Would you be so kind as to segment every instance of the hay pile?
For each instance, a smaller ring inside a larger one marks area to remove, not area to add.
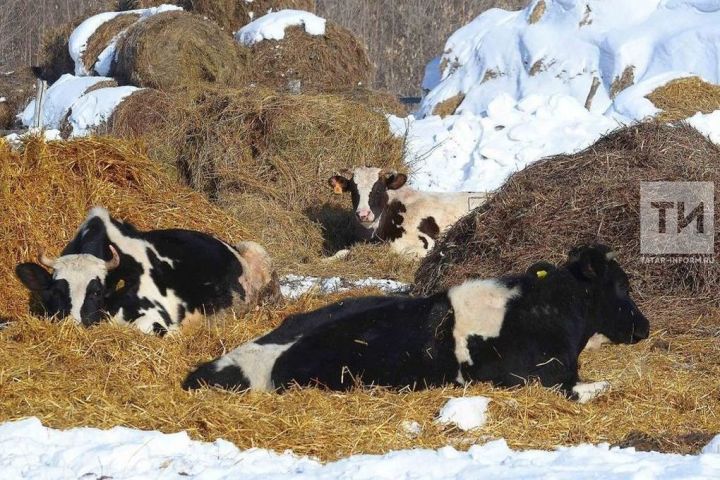
[[[348,196],[335,196],[327,186],[327,179],[338,170],[356,165],[371,165],[402,168],[402,142],[391,135],[385,117],[362,104],[338,95],[289,95],[262,88],[248,88],[237,90],[210,90],[192,95],[149,92],[133,95],[119,106],[108,125],[110,134],[132,136],[140,132],[151,156],[157,160],[175,166],[189,184],[235,214],[236,218],[253,229],[280,263],[290,265],[305,264],[323,254],[347,246],[353,221]],[[372,269],[363,273],[388,274],[397,279],[397,271]]]
[[[252,79],[257,83],[279,89],[293,89],[305,92],[326,92],[371,85],[374,77],[374,67],[368,56],[366,47],[362,41],[349,30],[330,21],[326,21],[326,35],[310,35],[300,26],[286,28],[284,40],[264,40],[250,46]]]
[[[467,388],[395,393],[379,389],[334,394],[316,389],[295,390],[283,395],[263,393],[234,394],[209,389],[191,393],[180,390],[180,383],[191,367],[268,330],[286,315],[316,308],[333,299],[306,298],[278,310],[261,310],[217,329],[201,329],[190,335],[156,338],[110,324],[86,330],[66,323],[55,324],[24,317],[0,331],[0,421],[36,415],[48,426],[59,428],[86,426],[109,428],[117,425],[170,432],[185,430],[195,439],[212,440],[223,437],[243,449],[256,447],[314,455],[326,461],[357,453],[383,453],[400,448],[439,448],[449,444],[461,449],[496,438],[506,438],[511,447],[553,449],[558,445],[604,442],[629,446],[654,441],[663,450],[684,453],[696,452],[702,444],[692,438],[706,438],[720,431],[720,385],[720,339],[655,332],[650,340],[634,346],[613,346],[581,355],[581,373],[587,380],[610,380],[613,391],[584,406],[567,400],[552,391],[534,386],[505,391],[480,385]],[[448,398],[464,395],[484,395],[492,399],[487,425],[469,433],[436,425],[433,418]],[[417,421],[423,429],[417,437],[404,432],[403,421]]]
[[[137,145],[110,139],[90,139],[47,143],[34,139],[29,141],[21,153],[12,150],[0,140],[0,201],[4,209],[0,222],[0,276],[5,279],[0,302],[0,316],[27,311],[27,291],[14,277],[15,264],[34,258],[39,247],[45,247],[51,255],[57,255],[74,234],[90,207],[98,205],[106,206],[112,214],[128,219],[142,229],[182,227],[209,232],[233,242],[252,238],[251,233],[230,216],[212,205],[200,194],[178,183],[171,172],[144,156]]]
[[[17,125],[16,115],[25,108],[35,93],[35,76],[28,66],[8,72],[0,72],[0,98],[5,98],[5,101],[0,102],[0,130],[13,128]]]
[[[416,293],[431,292],[474,276],[484,277],[522,271],[536,260],[563,261],[570,248],[578,244],[597,241],[605,243],[618,250],[621,263],[631,277],[635,297],[644,305],[654,302],[661,311],[666,297],[686,298],[684,310],[705,301],[719,306],[720,264],[643,264],[640,252],[639,190],[641,181],[720,181],[720,149],[691,127],[680,125],[649,124],[632,126],[612,133],[587,149],[574,155],[562,155],[540,161],[513,175],[489,203],[459,221],[427,257],[416,274]],[[715,251],[720,251],[720,237],[716,237]],[[720,206],[716,197],[716,213]]]
[[[153,16],[130,27],[118,43],[114,75],[120,83],[165,90],[180,88],[194,88],[207,84],[226,86],[241,84],[247,69],[247,52],[245,48],[236,43],[230,35],[220,30],[216,24],[200,16],[184,12],[165,12]]]
[[[249,2],[245,0],[178,0],[174,1],[152,0],[119,0],[118,7],[120,11],[133,9],[153,7],[168,3],[174,4],[215,21],[220,27],[229,32],[234,32],[251,21],[271,11],[286,9],[294,9],[315,12],[315,0],[254,0]]]
[[[672,81],[650,93],[647,97],[654,105],[663,111],[656,117],[660,121],[670,122],[687,119],[698,112],[706,114],[720,109],[720,86],[708,83],[697,77],[688,77]]]

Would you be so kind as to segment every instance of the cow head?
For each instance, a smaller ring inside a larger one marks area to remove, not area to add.
[[[359,167],[351,171],[344,171],[330,178],[328,182],[336,194],[340,194],[344,192],[350,192],[356,216],[358,220],[364,227],[369,228],[378,221],[389,200],[388,190],[395,190],[404,186],[407,180],[407,175],[390,170],[368,167]]]
[[[636,343],[648,337],[649,333],[649,322],[636,305],[630,295],[630,287],[628,277],[615,259],[615,254],[609,247],[602,245],[576,247],[569,254],[567,268],[584,286],[591,298],[590,313],[596,323],[598,333],[605,336],[614,343]]]
[[[21,263],[16,268],[16,274],[22,283],[32,292],[38,296],[47,315],[65,317],[70,315],[79,323],[89,326],[101,320],[105,304],[105,282],[108,271],[118,267],[120,260],[118,253],[111,244],[110,249],[112,257],[108,262],[90,254],[78,254],[64,255],[55,259],[50,258],[43,254],[39,254],[38,263]],[[45,268],[52,269],[52,275]]]

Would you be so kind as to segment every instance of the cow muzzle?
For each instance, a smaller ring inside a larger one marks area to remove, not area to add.
[[[371,210],[369,209],[358,209],[356,212],[357,217],[361,223],[371,223],[375,220],[375,216]]]

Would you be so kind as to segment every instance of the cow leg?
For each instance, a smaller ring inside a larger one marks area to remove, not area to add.
[[[580,403],[587,403],[606,391],[610,388],[610,383],[606,381],[596,381],[598,382],[578,383],[573,386],[571,390],[572,392],[570,398],[579,402]]]

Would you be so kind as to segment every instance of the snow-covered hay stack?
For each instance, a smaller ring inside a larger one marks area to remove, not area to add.
[[[708,114],[720,109],[720,86],[709,83],[697,77],[688,77],[671,81],[654,91],[646,97],[658,108],[662,110],[657,119],[663,121],[674,121],[686,119],[700,112],[704,114]]]
[[[603,242],[617,250],[621,263],[631,277],[636,297],[643,304],[670,296],[692,298],[693,305],[706,300],[716,306],[720,303],[716,294],[720,286],[720,263],[645,263],[640,251],[640,181],[703,181],[720,182],[720,148],[710,142],[693,128],[684,125],[640,124],[610,134],[591,147],[574,155],[562,155],[540,161],[513,175],[489,203],[458,222],[427,257],[416,274],[416,293],[428,293],[458,283],[469,277],[484,277],[522,271],[538,259],[561,263],[572,246],[588,242]],[[715,252],[720,248],[720,238],[715,238]],[[720,206],[716,198],[716,211]]]
[[[155,15],[130,27],[118,43],[114,73],[120,82],[141,87],[148,87],[169,90],[174,88],[191,87],[211,83],[225,86],[239,83],[246,70],[246,51],[234,41],[230,35],[223,31],[213,22],[185,12],[168,12]]]
[[[132,25],[140,18],[140,14],[128,13],[119,15],[101,24],[92,34],[89,38],[80,60],[83,64],[85,71],[89,72],[93,72],[97,61],[103,52],[114,40],[117,36],[121,34]]]
[[[127,10],[152,7],[170,3],[175,4],[185,9],[206,17],[216,22],[220,27],[229,32],[235,32],[241,27],[268,13],[284,9],[296,9],[315,13],[315,0],[178,0],[174,1],[152,0],[119,0],[118,5],[120,10]]]
[[[87,139],[47,143],[38,139],[31,139],[20,152],[13,150],[0,139],[0,202],[4,210],[0,220],[0,274],[5,281],[0,299],[0,313],[27,312],[27,291],[14,277],[14,268],[17,263],[34,259],[40,247],[56,256],[71,238],[91,207],[101,205],[120,217],[131,219],[140,229],[181,227],[207,231],[229,240],[239,241],[250,238],[250,232],[230,216],[212,205],[200,194],[180,184],[166,168],[148,159],[136,144],[108,139]]]
[[[308,92],[327,92],[353,88],[357,86],[369,86],[374,78],[374,67],[370,60],[365,46],[359,38],[345,28],[307,12],[292,10],[283,10],[265,15],[240,29],[235,36],[239,42],[249,47],[251,51],[251,71],[255,82],[279,89]]]

